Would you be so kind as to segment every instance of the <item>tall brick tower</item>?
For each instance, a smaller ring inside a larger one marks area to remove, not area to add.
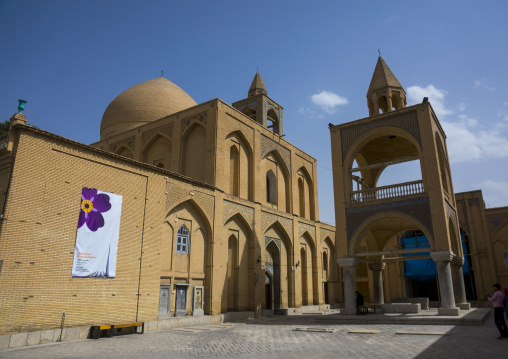
[[[238,109],[249,117],[268,129],[281,136],[283,135],[283,107],[270,98],[268,96],[268,92],[258,71],[255,75],[248,92],[248,96],[246,99],[238,101],[232,104],[234,108]]]
[[[369,117],[330,127],[333,165],[337,255],[339,266],[343,269],[344,293],[347,313],[355,310],[355,268],[359,262],[367,263],[372,272],[374,297],[377,304],[384,304],[383,281],[383,271],[386,261],[399,261],[418,258],[410,253],[429,252],[429,248],[386,250],[387,242],[396,239],[409,230],[416,230],[424,233],[430,245],[430,257],[436,262],[441,300],[440,315],[459,315],[459,307],[467,308],[462,271],[463,255],[459,232],[456,208],[446,143],[446,136],[430,104],[425,98],[421,104],[406,107],[406,92],[383,59],[379,57],[367,94]],[[420,161],[421,180],[384,186],[378,186],[379,178],[387,167],[409,161]]]

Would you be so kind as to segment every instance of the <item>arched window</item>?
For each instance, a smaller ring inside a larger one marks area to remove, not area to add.
[[[277,134],[281,134],[279,132],[279,120],[276,112],[272,109],[271,109],[267,111],[267,127]]]
[[[268,203],[277,204],[277,179],[275,175],[272,170],[269,170],[266,175],[266,189],[267,199],[266,199]]]
[[[249,117],[253,120],[256,121],[256,110],[250,106],[246,106],[242,111],[245,115]]]
[[[188,253],[189,241],[189,232],[186,226],[182,225],[178,230],[177,234],[176,253],[177,254],[182,254],[187,255]]]

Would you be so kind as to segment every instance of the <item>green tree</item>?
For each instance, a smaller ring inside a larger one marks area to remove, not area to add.
[[[11,121],[7,120],[4,122],[0,122],[0,137],[4,135],[9,131],[10,126],[10,122]]]

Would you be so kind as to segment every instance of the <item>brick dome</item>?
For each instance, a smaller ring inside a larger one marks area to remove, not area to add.
[[[162,77],[143,82],[128,89],[120,94],[109,104],[104,113],[102,118],[100,130],[101,141],[109,137],[129,130],[191,107],[197,104],[188,94],[179,87],[170,81]]]

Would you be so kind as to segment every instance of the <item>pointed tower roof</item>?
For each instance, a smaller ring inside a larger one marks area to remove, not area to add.
[[[368,98],[372,92],[389,87],[402,88],[400,89],[404,90],[402,86],[381,56],[379,56],[372,78],[367,94]]]
[[[259,94],[262,93],[266,95],[267,94],[267,90],[261,77],[259,73],[260,72],[256,72],[248,93],[248,97],[254,96]]]

